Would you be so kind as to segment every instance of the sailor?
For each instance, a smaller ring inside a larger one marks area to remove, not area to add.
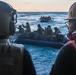
[[[32,32],[31,31],[30,25],[27,21],[26,24],[26,26],[25,26],[22,24],[23,27],[26,28],[26,33]]]
[[[14,10],[13,7],[11,5],[2,1],[0,1],[0,75],[36,75],[35,67],[34,66],[29,52],[25,49],[23,45],[19,44],[14,44],[9,41],[9,37],[10,35],[14,35],[15,29],[15,25],[17,21],[17,16],[15,8]],[[16,14],[16,18],[15,16]]]
[[[51,20],[51,17],[49,16],[48,15],[47,20]]]
[[[54,31],[55,29],[54,33],[56,36],[59,32],[60,33],[62,32],[57,28],[59,27],[54,27]]]
[[[61,31],[57,28],[59,27],[54,27],[54,31],[55,30],[53,34],[53,38],[55,41],[59,41],[57,40],[61,38],[58,36],[60,32],[61,34]]]
[[[19,25],[18,29],[20,30],[17,32],[23,34],[24,32],[24,27],[23,29],[21,25]]]
[[[53,39],[53,33],[52,29],[50,25],[47,25],[49,26],[45,28],[44,31],[43,35],[43,39],[52,41]]]
[[[67,18],[66,17],[67,22],[66,22],[68,26],[68,33],[70,34],[68,34],[70,41],[65,44],[60,50],[58,54],[54,64],[53,65],[51,70],[50,75],[76,75],[76,2],[74,2],[71,6],[69,10]]]
[[[37,26],[38,27],[36,33],[35,32],[35,37],[33,38],[40,40],[42,39],[42,37],[44,30],[39,23]]]
[[[22,23],[23,28],[26,28],[25,33],[24,32],[25,37],[30,38],[32,34],[31,31],[30,25],[29,22],[26,22],[26,26],[25,27]]]
[[[44,30],[39,23],[37,26],[38,27],[37,31],[41,36]]]
[[[47,30],[47,34],[52,36],[53,34],[53,33],[52,29],[50,25],[48,25]]]

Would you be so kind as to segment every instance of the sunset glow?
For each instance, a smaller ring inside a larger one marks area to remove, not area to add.
[[[31,11],[29,12],[34,11],[34,12],[37,11],[45,11],[48,12],[46,11],[50,12],[63,11],[65,12],[66,10],[67,12],[72,3],[74,3],[76,0],[1,0],[4,1],[10,4],[18,11],[26,11],[24,12]]]

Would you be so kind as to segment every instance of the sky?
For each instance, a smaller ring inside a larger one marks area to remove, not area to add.
[[[15,8],[17,11],[30,12],[66,12],[70,9],[69,8],[72,4],[72,3],[76,2],[76,0],[2,0],[0,1],[4,1],[12,5],[14,9]]]

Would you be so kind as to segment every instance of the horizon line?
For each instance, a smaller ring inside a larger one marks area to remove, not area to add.
[[[66,11],[16,11],[19,12],[68,12]]]

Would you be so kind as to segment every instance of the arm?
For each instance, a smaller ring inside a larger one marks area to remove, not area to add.
[[[72,61],[70,61],[71,59],[71,52],[69,51],[71,51],[69,47],[70,46],[64,46],[60,51],[57,57],[54,65],[53,65],[51,70],[50,75],[70,75],[72,67],[71,69],[71,67]]]
[[[34,66],[33,63],[30,53],[26,50],[24,48],[24,52],[23,65],[23,75],[36,75],[36,71]]]
[[[25,29],[27,27],[22,24],[22,25]]]

